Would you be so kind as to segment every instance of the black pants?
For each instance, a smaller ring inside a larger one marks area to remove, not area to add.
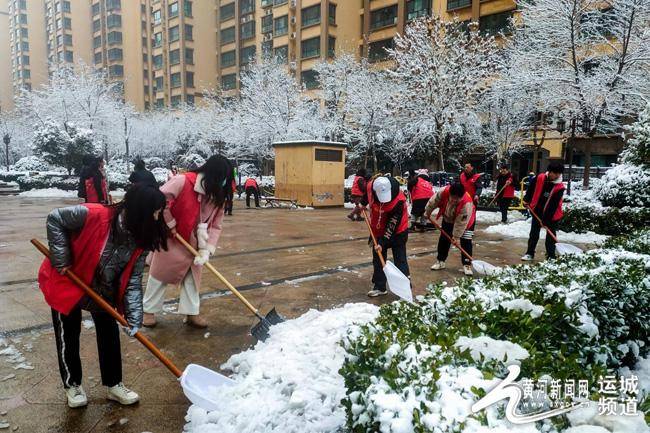
[[[255,205],[256,207],[260,207],[260,194],[258,189],[253,187],[249,187],[245,189],[246,195],[246,206],[250,208],[250,199],[251,195],[253,195],[255,200]]]
[[[233,202],[234,198],[230,198],[225,201],[225,206],[224,213],[229,214],[227,215],[232,215],[233,206]]]
[[[512,200],[511,198],[499,198],[498,200],[498,204],[501,214],[503,223],[507,222],[508,210]]]
[[[451,243],[448,238],[441,233],[439,239],[437,250],[437,261],[446,261],[448,257],[451,245]],[[475,223],[464,232],[460,240],[461,247],[471,256],[473,255],[473,249],[472,240]],[[450,236],[452,236],[454,224],[442,221],[442,229]],[[471,261],[461,253],[461,260],[463,265],[470,265]]]
[[[382,249],[382,255],[385,261],[387,258],[388,249],[391,249],[394,263],[397,268],[408,277],[410,274],[407,258],[406,243],[407,237],[403,237],[403,239]],[[376,290],[386,291],[387,281],[377,252],[373,247],[373,274],[372,281]]]
[[[528,243],[527,254],[534,257],[536,248],[540,235],[540,230],[543,230],[537,218],[533,217],[532,220]],[[550,237],[547,232],[545,243],[546,252],[548,258],[555,258],[555,242],[551,236]],[[548,229],[556,236],[558,222],[547,223]],[[536,211],[539,216],[541,214]]]
[[[52,309],[52,314],[60,374],[65,388],[80,385],[82,380],[82,369],[80,355],[81,309],[76,307],[66,316]],[[122,369],[119,331],[117,323],[107,312],[91,312],[95,326],[101,376],[103,385],[110,387],[116,385],[122,381]]]

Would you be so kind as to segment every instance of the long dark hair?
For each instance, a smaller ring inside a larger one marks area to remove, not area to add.
[[[113,225],[114,229],[118,223],[118,216],[124,210],[124,225],[128,231],[133,237],[138,247],[151,251],[163,249],[167,251],[167,244],[168,230],[163,218],[163,211],[166,205],[166,198],[160,190],[149,185],[135,184],[127,190],[123,201],[116,205],[117,210]],[[156,220],[153,215],[156,210],[162,210]],[[114,233],[120,233],[120,230],[115,230]]]
[[[213,155],[201,166],[191,171],[203,174],[202,186],[206,192],[206,196],[210,202],[219,207],[223,206],[228,196],[228,191],[231,187],[231,183],[234,178],[232,165],[228,159],[220,155]]]

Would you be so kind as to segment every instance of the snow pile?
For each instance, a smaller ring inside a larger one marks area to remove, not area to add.
[[[503,225],[494,225],[486,228],[485,233],[496,234],[518,238],[528,238],[530,233],[531,221],[516,221],[512,223]],[[564,232],[560,230],[557,234],[558,241],[561,242],[587,244],[601,244],[607,240],[608,236],[595,233],[589,231],[585,233]],[[540,239],[545,239],[547,234],[543,228],[540,232]]]
[[[16,370],[22,369],[27,370],[33,370],[34,368],[26,359],[23,355],[15,346],[5,339],[0,338],[0,359],[4,358],[9,364],[13,364],[13,369]],[[11,377],[7,377],[8,380]]]
[[[234,356],[222,367],[233,371],[236,384],[211,396],[221,402],[217,410],[207,413],[203,409],[193,406],[189,408],[185,430],[189,433],[214,433],[279,432],[286,433],[333,432],[338,431],[345,425],[345,412],[339,401],[346,396],[343,378],[338,373],[344,358],[344,350],[339,343],[348,332],[356,333],[356,324],[363,324],[375,318],[379,308],[369,304],[348,304],[343,307],[323,312],[312,310],[300,317],[272,327],[270,338],[257,344],[253,349]]]
[[[472,338],[461,336],[454,345],[461,351],[469,351],[471,357],[476,361],[480,361],[484,359],[502,361],[518,362],[529,357],[529,352],[518,344],[508,341],[496,340],[487,336],[483,336]]]
[[[36,189],[22,192],[18,195],[22,197],[41,198],[77,198],[77,191],[68,191],[57,188],[46,188],[44,189]]]
[[[482,223],[491,225],[496,224],[501,222],[501,212],[479,211],[481,210],[477,211],[476,219],[477,223]],[[508,221],[516,221],[525,220],[526,218],[521,212],[513,211],[508,211]]]

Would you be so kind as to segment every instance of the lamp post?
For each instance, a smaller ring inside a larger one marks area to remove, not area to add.
[[[575,118],[571,118],[571,135],[567,139],[566,159],[568,159],[569,164],[567,184],[567,195],[571,194],[572,169],[573,163],[573,159],[574,143],[576,123]],[[556,128],[559,133],[562,134],[566,131],[566,122],[563,118],[559,118],[556,124]]]
[[[8,172],[10,163],[9,158],[9,146],[11,139],[11,137],[9,133],[5,133],[3,137],[3,141],[5,145],[6,159],[6,168]]]

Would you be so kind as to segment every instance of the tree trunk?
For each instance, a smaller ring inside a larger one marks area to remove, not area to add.
[[[533,151],[533,158],[531,170],[532,172],[537,173],[538,171],[538,151],[539,150],[535,149]]]
[[[125,116],[124,121],[124,128],[125,142],[126,170],[126,174],[129,174],[130,166],[129,167],[130,155],[129,143],[128,132],[127,120]]]
[[[378,171],[378,163],[376,151],[375,147],[373,145],[372,151],[373,163],[373,167],[374,173],[377,173]]]
[[[590,182],[590,176],[592,147],[592,143],[593,137],[588,137],[587,141],[585,145],[585,150],[584,154],[585,158],[584,164],[583,185],[583,189],[588,190]]]
[[[444,160],[444,156],[442,148],[441,147],[438,151],[438,155],[439,171],[445,171]]]
[[[10,169],[10,161],[9,148],[10,140],[6,140],[5,138],[5,143],[6,161],[6,168],[8,172]]]

